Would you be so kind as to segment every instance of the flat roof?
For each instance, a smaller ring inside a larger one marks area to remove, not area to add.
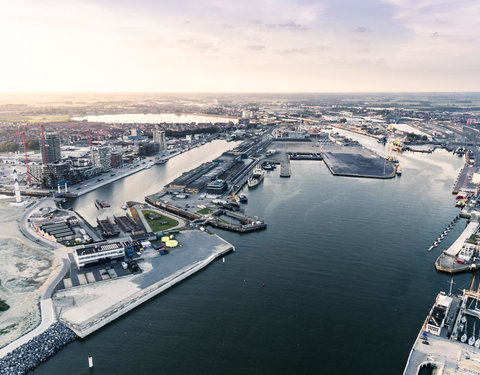
[[[446,314],[446,308],[443,306],[437,306],[439,305],[435,306],[428,320],[428,324],[434,326],[441,327],[442,323],[445,318]]]
[[[75,251],[77,254],[79,256],[98,253],[114,250],[124,249],[124,247],[120,242],[116,242],[114,243],[110,243],[99,245],[85,247],[76,249]]]

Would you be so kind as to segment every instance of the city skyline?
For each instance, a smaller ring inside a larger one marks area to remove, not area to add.
[[[477,91],[480,81],[477,69],[480,62],[480,53],[477,47],[480,37],[480,5],[473,1],[453,1],[369,0],[359,4],[353,1],[293,1],[289,0],[256,2],[210,1],[197,2],[186,0],[173,3],[157,3],[153,1],[63,1],[51,0],[40,4],[32,1],[3,2],[0,8],[0,46],[6,53],[0,64],[1,79],[0,92],[304,92],[420,92]]]

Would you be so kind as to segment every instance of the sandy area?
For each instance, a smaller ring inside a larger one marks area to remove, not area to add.
[[[40,288],[47,278],[51,270],[53,255],[50,250],[39,247],[25,238],[18,228],[18,222],[25,208],[13,207],[6,202],[0,202],[0,248],[0,299],[5,300],[10,307],[7,311],[0,312],[0,347],[12,341],[39,324],[40,316],[38,305],[40,294]]]

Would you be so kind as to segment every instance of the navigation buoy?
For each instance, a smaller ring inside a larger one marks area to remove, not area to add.
[[[262,287],[266,286],[264,285],[266,284],[262,283]]]
[[[88,360],[89,368],[92,368],[93,366],[93,359],[91,355],[88,357]]]

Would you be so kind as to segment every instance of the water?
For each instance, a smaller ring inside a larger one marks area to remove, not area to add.
[[[236,252],[212,264],[204,270],[88,337],[73,343],[35,370],[34,374],[153,374],[280,374],[399,374],[403,371],[410,349],[438,291],[448,289],[449,276],[435,272],[434,260],[454,240],[466,225],[462,219],[440,246],[428,254],[427,249],[458,212],[450,190],[463,161],[441,150],[431,154],[402,154],[399,158],[405,172],[402,177],[391,180],[358,179],[332,176],[321,161],[292,161],[292,178],[279,178],[278,170],[268,173],[262,185],[248,193],[247,214],[261,216],[268,224],[268,230],[245,235],[219,231],[222,236],[236,246]],[[151,168],[151,182],[140,183],[137,175],[126,179],[123,183],[83,197],[89,208],[97,196],[119,203],[160,189],[166,176],[163,168]],[[471,274],[455,276],[455,288],[469,286]],[[91,373],[87,366],[87,356],[93,354],[95,367]],[[382,146],[373,141],[371,146],[379,152],[385,152]],[[171,160],[165,168],[175,166]]]
[[[215,116],[194,115],[188,114],[181,114],[167,113],[165,114],[126,114],[104,115],[77,117],[72,119],[80,121],[86,120],[92,122],[121,123],[154,123],[152,124],[161,123],[206,123],[229,122],[237,123],[239,121],[235,118]]]

